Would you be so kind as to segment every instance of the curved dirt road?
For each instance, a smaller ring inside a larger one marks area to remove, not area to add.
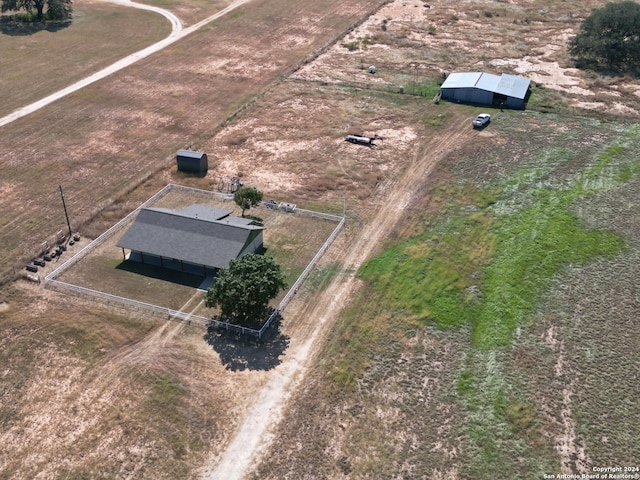
[[[341,312],[359,286],[355,273],[360,265],[370,256],[402,219],[402,213],[408,205],[414,193],[423,188],[430,173],[441,159],[459,145],[469,141],[469,137],[478,134],[466,128],[469,119],[465,119],[422,147],[415,155],[407,169],[386,190],[392,192],[383,199],[382,206],[358,234],[348,249],[341,256],[341,270],[325,291],[311,303],[303,313],[303,318],[312,319],[308,332],[291,333],[291,343],[287,356],[281,365],[273,371],[272,375],[260,393],[254,405],[247,413],[230,444],[220,458],[213,458],[202,476],[206,480],[241,480],[259,464],[260,457],[269,449],[288,399],[299,385],[316,352],[320,348],[322,337],[338,318]]]
[[[135,63],[168,46],[205,25],[217,19],[251,0],[237,0],[222,10],[187,28],[183,28],[182,22],[172,13],[164,9],[127,0],[106,0],[112,3],[155,12],[167,18],[172,26],[172,31],[166,38],[126,57],[99,71],[71,85],[25,107],[20,108],[0,119],[0,127],[32,113],[64,97]]]

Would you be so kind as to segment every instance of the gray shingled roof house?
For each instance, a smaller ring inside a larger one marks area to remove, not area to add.
[[[129,259],[191,273],[210,275],[220,268],[228,267],[230,261],[249,253],[254,253],[263,247],[263,227],[249,219],[230,216],[231,211],[195,204],[180,210],[173,210],[162,208],[145,208],[141,209],[133,224],[116,244],[119,248],[130,250]]]
[[[531,81],[526,78],[508,74],[503,74],[499,76],[482,72],[455,72],[450,74],[441,86],[442,98],[460,102],[491,105],[503,105],[510,108],[520,109],[524,108]]]

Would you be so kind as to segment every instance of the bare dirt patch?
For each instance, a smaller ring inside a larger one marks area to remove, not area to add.
[[[568,39],[575,34],[580,23],[600,2],[547,2],[543,5],[530,2],[491,3],[483,4],[472,2],[427,2],[398,0],[386,5],[368,19],[357,29],[347,35],[318,60],[301,68],[294,76],[324,82],[345,82],[371,88],[382,85],[409,85],[455,71],[488,71],[492,73],[512,73],[530,78],[535,85],[563,93],[570,106],[635,116],[640,113],[640,104],[632,97],[640,88],[639,83],[626,84],[623,78],[605,82],[573,67],[568,56],[566,47]],[[378,67],[375,76],[366,73],[370,64]],[[628,93],[620,84],[631,86]],[[624,95],[624,100],[616,102],[620,95]]]

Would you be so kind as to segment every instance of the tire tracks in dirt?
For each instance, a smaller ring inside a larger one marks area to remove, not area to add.
[[[155,365],[162,357],[161,353],[168,343],[181,333],[189,322],[188,320],[177,321],[171,317],[166,322],[143,338],[131,344],[123,346],[106,360],[104,368],[114,371],[118,371],[119,367],[126,365],[137,364],[149,364],[154,361]],[[177,311],[185,312],[192,303],[200,298],[200,300],[194,307],[189,309],[189,314],[193,314],[201,305],[204,301],[202,292],[198,291]]]
[[[358,267],[371,256],[387,236],[395,229],[414,194],[425,187],[428,176],[439,162],[451,151],[478,133],[468,129],[468,119],[464,119],[442,132],[430,142],[422,146],[414,156],[410,165],[399,178],[390,181],[383,190],[391,192],[386,196],[382,194],[380,200],[382,205],[375,215],[361,230],[349,249],[338,259],[342,266],[341,270],[324,292],[305,308],[299,316],[306,319],[303,327],[295,327],[291,333],[291,344],[285,360],[272,374],[245,417],[228,447],[220,456],[212,459],[204,469],[202,477],[207,480],[241,480],[259,463],[261,455],[265,454],[275,436],[277,426],[284,415],[286,404],[301,382],[308,368],[320,350],[327,332],[335,323],[343,309],[360,287],[356,274]]]

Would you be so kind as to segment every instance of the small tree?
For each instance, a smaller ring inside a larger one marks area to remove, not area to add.
[[[16,11],[25,10],[27,13],[36,12],[36,21],[42,21],[45,17],[45,5],[47,8],[46,19],[51,20],[63,20],[71,18],[72,14],[72,0],[2,0],[1,10],[3,13],[9,11]]]
[[[579,33],[569,41],[568,47],[578,66],[582,66],[613,71],[637,70],[640,63],[640,4],[627,0],[617,3],[608,3],[602,8],[592,10],[591,14],[581,24]]]
[[[262,192],[253,187],[242,187],[236,191],[234,195],[234,200],[237,205],[242,208],[242,215],[244,218],[245,211],[258,204],[262,200],[263,196]]]
[[[281,268],[271,257],[255,254],[248,254],[239,259],[231,261],[228,269],[220,269],[214,284],[205,295],[205,302],[208,307],[220,307],[222,319],[230,322],[249,326],[258,325],[265,316],[269,301],[277,296],[280,290],[286,288],[286,283]]]

